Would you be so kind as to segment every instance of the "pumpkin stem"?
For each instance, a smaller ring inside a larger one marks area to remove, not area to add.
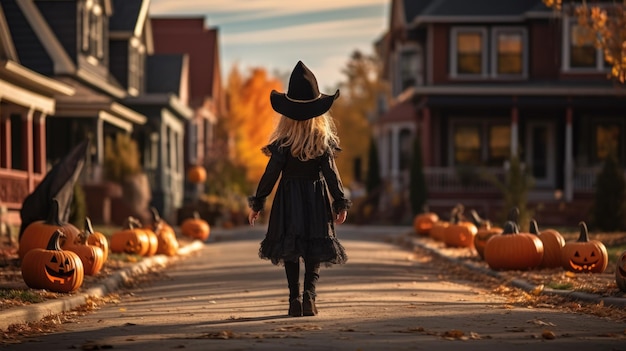
[[[540,234],[538,227],[538,225],[535,219],[531,219],[530,221],[529,232],[533,234],[538,235]]]
[[[580,228],[580,234],[578,239],[577,242],[589,242],[588,229],[586,223],[583,221],[582,220],[579,224]]]
[[[517,223],[518,221],[520,211],[519,210],[517,207],[513,207],[509,212],[507,219],[509,221],[511,221]]]
[[[89,217],[85,217],[85,223],[84,228],[86,233],[93,234],[94,232],[94,230],[91,221]]]
[[[477,212],[473,209],[471,210],[470,211],[470,218],[471,218],[473,223],[478,227],[480,227],[484,222],[484,220],[480,218],[480,217]]]
[[[154,207],[150,207],[150,211],[152,215],[153,222],[155,222],[155,223],[161,220],[158,210]]]
[[[196,219],[200,219],[200,215],[199,215],[198,211],[194,211],[193,214],[193,218]]]
[[[66,235],[59,229],[57,229],[52,235],[47,245],[46,250],[51,250],[60,251],[62,250],[60,245],[59,240],[60,237],[64,237]]]
[[[514,222],[509,220],[510,221],[506,221],[505,225],[504,225],[502,234],[504,235],[509,234],[519,234],[519,229],[518,225]]]
[[[63,224],[60,219],[59,214],[59,201],[55,198],[53,198],[52,201],[50,208],[50,211],[46,220],[46,224],[49,224],[58,226],[62,226]]]

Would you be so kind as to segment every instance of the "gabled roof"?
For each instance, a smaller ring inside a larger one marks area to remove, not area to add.
[[[170,17],[166,18],[152,17],[151,21],[155,47],[154,52],[158,54],[184,53],[189,55],[189,69],[191,73],[189,79],[190,88],[189,93],[189,103],[194,108],[202,106],[207,98],[215,98],[219,91],[214,91],[214,88],[218,89],[214,83],[221,78],[219,70],[219,59],[218,30],[214,28],[206,28],[204,17]]]
[[[474,0],[470,1],[464,0],[440,0],[420,1],[404,0],[405,14],[407,19],[407,23],[416,25],[422,23],[445,22],[483,22],[487,21],[496,22],[516,22],[540,14],[549,15],[553,13],[551,9],[547,8],[540,0]]]
[[[0,3],[0,89],[3,99],[25,106],[33,107],[47,114],[53,114],[55,110],[55,102],[53,98],[56,94],[67,95],[72,95],[76,92],[69,86],[28,69],[20,64],[17,53],[15,49],[12,36],[8,26],[2,5]]]
[[[109,24],[109,28],[112,37],[121,37],[125,38],[136,37],[145,37],[147,48],[149,54],[153,53],[153,46],[149,17],[149,8],[150,0],[112,0],[113,14],[110,19]]]

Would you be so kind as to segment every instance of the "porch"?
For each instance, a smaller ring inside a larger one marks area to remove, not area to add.
[[[459,169],[448,167],[426,167],[424,171],[428,193],[428,204],[430,209],[445,218],[454,205],[461,203],[468,209],[473,209],[479,212],[483,217],[498,220],[503,212],[503,197],[501,192],[494,183],[494,179],[504,185],[505,169],[501,168],[469,169]],[[536,219],[544,225],[559,226],[574,226],[581,220],[588,220],[595,190],[595,178],[600,169],[596,167],[586,168],[580,167],[573,170],[573,196],[572,200],[566,200],[562,189],[534,186],[528,193],[529,206],[534,210]],[[403,172],[395,181],[400,185],[400,189],[409,189],[409,183],[408,172]],[[406,192],[408,202],[408,192]]]

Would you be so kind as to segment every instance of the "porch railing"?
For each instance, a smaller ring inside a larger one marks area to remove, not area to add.
[[[499,181],[504,183],[505,175],[505,170],[500,168],[475,169],[475,170],[444,167],[429,167],[424,170],[427,186],[429,191],[438,192],[468,192],[493,191],[497,190],[493,182],[486,179],[484,175],[488,172],[489,177],[493,177]],[[600,168],[596,167],[580,167],[575,169],[573,177],[573,190],[576,192],[589,193],[594,191],[596,178]],[[408,184],[408,176],[403,175],[399,176],[401,184]],[[626,177],[626,170],[623,175]]]
[[[438,167],[429,167],[424,170],[428,190],[434,192],[469,192],[496,191],[497,189],[493,181],[503,182],[504,180],[504,169],[496,168],[481,169]],[[494,177],[492,182],[489,178]]]

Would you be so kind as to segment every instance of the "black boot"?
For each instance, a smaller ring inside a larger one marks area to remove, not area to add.
[[[298,317],[302,316],[302,299],[300,295],[300,286],[299,282],[300,266],[299,262],[285,262],[285,269],[288,282],[289,294],[289,306],[288,315],[294,317]]]
[[[319,313],[318,312],[315,302],[315,296],[314,294],[307,290],[303,292],[302,307],[302,315],[305,316],[315,316]]]
[[[302,300],[299,296],[290,300],[288,314],[292,317],[299,317],[303,315],[303,305]]]
[[[316,295],[316,285],[319,278],[320,263],[311,263],[305,262],[304,289],[302,304],[303,316],[314,316],[318,314],[318,311],[315,303]]]

